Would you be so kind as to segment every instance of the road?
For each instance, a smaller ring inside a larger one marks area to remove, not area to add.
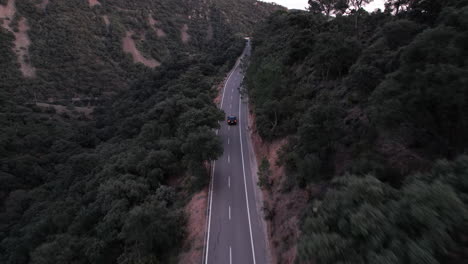
[[[238,126],[228,126],[224,121],[218,131],[224,146],[224,154],[213,165],[213,176],[210,187],[208,227],[204,260],[204,264],[246,264],[250,263],[257,264],[268,264],[268,254],[264,224],[260,210],[261,192],[258,191],[255,169],[256,164],[249,137],[248,129],[248,105],[241,97],[239,88],[244,77],[238,62],[230,74],[224,88],[221,103],[221,107],[227,115],[234,115],[238,117]],[[242,56],[249,56],[251,48],[249,40]]]

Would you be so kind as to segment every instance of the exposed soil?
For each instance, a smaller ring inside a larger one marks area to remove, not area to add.
[[[96,5],[101,5],[99,1],[97,0],[88,0],[89,6],[92,7]]]
[[[222,95],[222,91],[225,84],[225,81],[226,83],[228,77],[226,77],[223,81],[223,82],[218,85],[217,89],[218,93],[216,98],[214,100],[215,104],[219,106],[221,103]]]
[[[110,21],[108,16],[107,15],[103,15],[102,17],[106,26],[109,26],[110,25]]]
[[[36,71],[34,67],[29,63],[29,54],[28,49],[31,43],[27,33],[29,29],[26,18],[22,17],[18,23],[18,32],[16,32],[11,28],[10,24],[16,12],[15,4],[15,0],[9,0],[6,6],[0,5],[0,19],[3,19],[3,23],[2,26],[7,30],[11,32],[15,37],[14,46],[13,50],[17,56],[18,61],[20,65],[20,69],[24,77],[34,77]]]
[[[206,217],[207,204],[208,192],[208,187],[203,190],[192,197],[191,201],[187,204],[185,208],[185,212],[188,218],[187,225],[187,236],[183,248],[187,250],[179,256],[179,264],[191,264],[200,263],[202,259],[203,250],[204,244]]]
[[[295,188],[289,191],[284,190],[286,178],[284,167],[277,164],[279,154],[282,147],[287,143],[287,139],[284,139],[271,142],[264,142],[258,134],[256,130],[255,121],[255,117],[251,112],[249,115],[249,126],[250,134],[258,164],[260,164],[264,156],[269,161],[271,173],[269,179],[271,183],[271,190],[263,190],[264,209],[267,216],[267,228],[272,258],[272,263],[291,264],[295,262],[297,251],[296,245],[300,234],[300,219],[302,212],[306,209],[309,196],[308,191]]]
[[[154,59],[150,58],[145,58],[137,48],[134,40],[132,37],[134,33],[130,31],[127,31],[125,36],[122,41],[123,43],[123,51],[131,54],[135,63],[141,63],[148,67],[153,68],[157,67],[161,65],[161,63]]]
[[[157,36],[160,38],[165,37],[166,35],[166,33],[160,28],[156,26],[159,24],[159,21],[155,20],[151,15],[149,15],[148,20],[149,24],[154,31],[155,31]]]
[[[12,31],[9,25],[14,16],[16,11],[15,4],[15,0],[9,0],[6,6],[0,5],[0,19],[3,19],[3,23],[2,26],[6,29],[10,31]]]
[[[34,77],[36,71],[34,67],[29,63],[29,56],[28,47],[30,46],[31,42],[28,36],[27,32],[29,29],[26,18],[21,18],[18,25],[19,31],[14,33],[15,37],[15,48],[14,48],[18,58],[18,62],[20,63],[20,67],[21,71],[25,77]]]
[[[94,110],[94,107],[73,107],[73,109],[69,109],[65,106],[45,103],[36,103],[36,105],[42,108],[54,108],[56,112],[56,113],[61,114],[66,113],[70,115],[76,115],[72,112],[83,113],[86,117],[90,118],[91,117]]]
[[[181,39],[183,43],[188,43],[190,39],[190,35],[188,33],[189,28],[187,24],[184,24],[182,28],[181,29]]]

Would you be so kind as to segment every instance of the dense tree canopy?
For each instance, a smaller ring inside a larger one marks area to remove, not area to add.
[[[17,17],[26,17],[30,26],[28,33],[32,43],[29,49],[32,64],[37,68],[37,77],[23,79],[13,48],[14,34],[0,27],[0,263],[10,264],[83,263],[175,263],[184,238],[186,217],[183,208],[193,193],[208,183],[207,163],[222,154],[222,144],[214,132],[224,115],[213,102],[217,92],[216,88],[242,51],[245,42],[238,33],[250,31],[253,25],[276,7],[263,2],[253,9],[251,0],[237,2],[219,1],[210,4],[203,1],[176,2],[172,1],[100,1],[100,5],[90,7],[87,0],[50,1],[44,9],[36,5],[36,1],[16,1]],[[134,31],[137,48],[144,54],[162,61],[162,65],[154,69],[133,62],[131,57],[122,51],[122,39],[129,30]],[[148,21],[149,15],[154,15],[155,24],[166,33],[165,37],[157,37]],[[189,23],[190,42],[182,44],[180,27]],[[193,4],[209,14],[209,18],[202,16],[188,18],[192,13]],[[107,26],[103,16],[107,16],[110,22]],[[75,97],[92,98],[78,101]]]
[[[399,189],[395,189],[381,182],[372,176],[361,177],[349,176],[335,180],[331,189],[325,196],[316,213],[307,215],[304,221],[303,234],[300,243],[299,254],[300,260],[306,262],[313,259],[320,263],[439,263],[437,258],[450,252],[456,252],[462,249],[457,245],[462,238],[455,230],[467,228],[468,218],[468,211],[462,197],[457,195],[455,183],[466,180],[467,157],[464,157],[454,163],[439,166],[433,172],[421,175],[414,175],[408,178],[406,183]],[[456,174],[448,174],[454,170]],[[448,177],[452,178],[450,183]]]
[[[468,132],[466,116],[468,99],[467,30],[468,1],[461,0],[387,1],[387,8],[370,14],[359,8],[367,1],[346,1],[348,12],[338,12],[336,1],[318,1],[310,1],[310,12],[277,12],[256,31],[253,42],[254,49],[246,80],[256,119],[257,132],[267,141],[287,137],[288,143],[281,152],[280,163],[286,167],[285,184],[311,191],[310,207],[305,214],[298,246],[299,263],[465,263],[467,219],[466,156],[454,161],[435,162],[440,159],[453,160],[466,153],[468,146],[465,136]],[[316,192],[318,186],[325,191]]]

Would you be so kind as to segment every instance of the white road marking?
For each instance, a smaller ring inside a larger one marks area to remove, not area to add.
[[[230,126],[228,126],[228,131],[230,131]]]
[[[227,158],[229,164],[230,162],[230,155],[228,153],[228,160]]]
[[[229,255],[230,263],[231,264],[232,264],[232,249],[230,246],[229,250],[229,254],[230,256]]]
[[[228,178],[228,184],[229,190],[231,185],[230,182],[230,175]]]
[[[230,104],[230,109],[232,109],[232,104]]]
[[[228,138],[228,146],[230,143],[230,138]]]
[[[252,231],[250,215],[249,202],[247,189],[246,178],[244,161],[243,150],[242,138],[241,121],[241,100],[239,97],[239,132],[241,152],[242,167],[243,171],[244,183],[245,192],[246,200],[247,211],[249,228],[251,244],[252,251],[253,263],[256,264],[255,253],[255,247],[254,247]]]
[[[231,95],[230,99],[232,100],[233,96]]]
[[[215,161],[213,161],[212,178],[210,188],[209,213],[208,222],[206,243],[204,244],[206,245],[205,264],[209,263],[208,262],[209,249],[211,224],[212,203],[213,191],[214,174],[215,168]],[[220,108],[222,109],[223,105],[225,92],[226,90],[226,86],[239,64],[240,60],[239,59],[234,68],[231,72],[223,88],[223,93]],[[217,130],[216,133],[218,135],[219,130]],[[228,125],[228,131],[230,127]]]
[[[231,220],[231,207],[229,205],[229,220]]]
[[[216,161],[213,161],[212,176],[213,176],[211,181],[210,190],[209,209],[208,228],[206,246],[206,251],[205,264],[209,263],[208,262],[208,257],[209,245],[210,235],[211,219],[212,205],[213,191],[214,177],[215,167]]]

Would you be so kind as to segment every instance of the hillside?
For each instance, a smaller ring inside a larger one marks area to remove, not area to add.
[[[2,83],[2,90],[8,88],[41,100],[81,97],[94,97],[127,89],[131,83],[161,65],[177,58],[199,55],[229,41],[231,38],[225,36],[226,31],[241,35],[249,34],[253,25],[277,7],[251,0],[235,1],[215,0],[205,1],[199,0],[173,1],[167,0],[139,1],[104,1],[92,0],[49,1],[1,0],[0,5],[0,13],[2,41],[0,47],[5,50],[13,49],[17,58],[8,64],[9,72],[4,74],[8,81]],[[225,50],[225,57],[232,51]]]
[[[243,49],[245,35],[257,23],[278,7],[249,1],[177,1],[161,0],[147,1],[47,0],[41,1],[19,0],[0,0],[0,263],[16,264],[23,263],[177,263],[187,236],[185,206],[196,193],[207,186],[208,179],[207,162],[216,159],[223,151],[219,139],[214,132],[224,115],[214,103],[218,86]]]
[[[320,5],[313,5],[308,12],[277,12],[258,28],[253,39],[254,50],[246,81],[253,108],[256,131],[265,144],[277,148],[279,143],[285,142],[277,160],[265,156],[261,183],[268,198],[265,207],[270,223],[270,233],[279,263],[290,263],[292,251],[297,263],[464,263],[468,260],[466,235],[468,202],[467,173],[467,152],[468,68],[466,47],[468,43],[468,1],[435,1],[410,1],[408,5],[401,5],[402,1],[388,1],[388,9],[370,14],[354,6],[332,10],[336,16],[330,20]]]

